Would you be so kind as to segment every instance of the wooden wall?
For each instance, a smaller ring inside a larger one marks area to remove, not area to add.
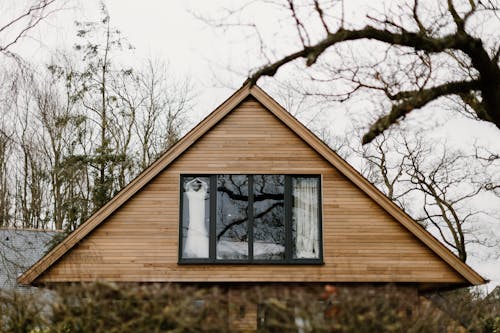
[[[239,282],[299,281],[334,282],[398,282],[455,283],[466,281],[346,178],[254,99],[247,99],[127,202],[40,277],[39,282],[108,280],[116,281]],[[270,265],[178,265],[179,193],[180,174],[187,173],[297,174],[321,174],[323,191],[323,221],[324,265],[294,266]]]

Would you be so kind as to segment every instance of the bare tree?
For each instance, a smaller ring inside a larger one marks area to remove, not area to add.
[[[93,150],[93,155],[86,158],[88,163],[94,170],[93,200],[96,208],[101,206],[108,201],[124,182],[123,175],[119,177],[120,172],[130,163],[127,155],[122,152],[127,149],[135,113],[122,112],[118,99],[112,90],[113,80],[117,82],[133,74],[130,70],[123,70],[115,67],[112,61],[113,53],[123,50],[125,41],[120,32],[111,26],[110,17],[105,6],[101,4],[102,19],[97,22],[91,22],[77,23],[78,30],[77,35],[82,41],[74,47],[82,53],[83,66],[82,70],[70,74],[78,77],[79,91],[78,96],[83,106],[87,111],[86,116],[97,125],[99,135],[93,139],[98,143]],[[120,138],[120,133],[125,134],[128,138]],[[124,125],[126,133],[121,132]],[[114,185],[117,178],[119,186]],[[122,146],[117,148],[116,143]],[[114,172],[118,172],[118,176]]]
[[[2,129],[0,132],[0,227],[6,227],[10,225],[11,221],[12,200],[10,191],[11,185],[9,182],[10,177],[9,166],[9,158],[11,154],[12,150],[12,144],[9,135],[6,135]]]
[[[270,3],[283,7],[288,13],[288,21],[294,29],[299,50],[276,58],[252,73],[247,81],[254,85],[262,76],[274,76],[281,67],[298,59],[304,59],[306,66],[314,66],[324,54],[322,62],[327,64],[331,75],[332,95],[339,100],[346,100],[359,91],[368,89],[380,93],[391,103],[390,110],[373,123],[362,139],[363,143],[371,142],[375,137],[402,119],[414,110],[419,109],[442,97],[453,97],[465,105],[468,112],[478,119],[490,122],[500,129],[500,70],[499,65],[500,47],[498,31],[488,34],[487,22],[498,28],[498,4],[491,1],[463,1],[453,0],[441,1],[434,5],[417,0],[385,4],[385,13],[365,16],[365,26],[349,21],[344,10],[344,1],[324,2],[318,0],[304,1],[285,0]],[[366,58],[369,62],[362,64],[358,61],[345,61],[352,55],[347,47],[357,41],[372,41],[370,49],[356,58]],[[336,92],[334,88],[339,89],[338,81],[342,81],[349,87]],[[224,17],[236,16],[233,11]],[[256,27],[251,21],[250,26]]]
[[[62,77],[64,71],[55,65],[49,65],[47,72],[42,74],[33,85],[31,92],[35,101],[32,112],[39,126],[38,131],[41,139],[44,143],[41,148],[47,165],[47,175],[50,180],[50,187],[48,192],[52,195],[50,201],[52,205],[51,214],[51,221],[56,229],[61,230],[68,219],[70,207],[75,204],[79,206],[81,211],[85,211],[84,207],[88,207],[88,202],[74,191],[74,187],[79,187],[82,164],[71,158],[77,154],[77,140],[84,132],[82,126],[82,116],[77,113],[76,106],[77,100],[73,98],[74,88],[68,81],[72,78]],[[66,66],[72,66],[67,61]]]
[[[0,53],[12,57],[19,58],[16,54],[11,51],[12,46],[24,38],[43,21],[56,12],[61,9],[65,1],[63,0],[32,0],[20,6],[16,6],[16,9],[14,13],[9,13],[9,11],[4,9],[0,23]],[[19,2],[15,5],[18,5],[22,2]]]
[[[484,147],[479,146],[475,143],[475,151],[474,156],[488,172],[485,176],[486,180],[484,181],[486,190],[491,191],[497,196],[500,197],[500,175],[498,171],[500,168],[500,152],[496,152],[491,150]]]
[[[173,77],[167,64],[149,59],[143,68],[139,69],[136,74],[136,83],[134,87],[139,94],[137,109],[137,119],[134,128],[139,144],[139,165],[141,170],[145,168],[161,154],[179,139],[187,123],[187,113],[192,107],[194,95],[192,85],[188,79],[181,80]]]
[[[400,131],[394,131],[388,130],[376,138],[372,143],[372,145],[359,147],[359,149],[354,149],[358,156],[362,157],[365,162],[365,166],[361,169],[361,173],[372,183],[382,190],[387,197],[398,204],[401,208],[406,209],[407,205],[405,201],[406,197],[413,189],[401,185],[406,175],[407,165],[409,157],[408,154],[400,152],[401,147],[399,143],[404,139],[404,134]]]
[[[1,69],[0,96],[0,225],[14,227],[74,229],[87,218],[179,138],[187,122],[186,113],[191,109],[193,96],[189,80],[175,79],[166,65],[149,60],[144,66],[131,66],[120,63],[115,56],[132,49],[119,32],[111,26],[109,17],[103,5],[102,21],[77,23],[79,42],[75,46],[75,52],[56,52],[48,66],[35,68],[24,62],[25,66]]]
[[[484,198],[487,182],[486,174],[475,157],[442,144],[423,140],[421,134],[410,140],[407,133],[395,130],[379,135],[371,145],[360,147],[357,153],[365,159],[366,164],[362,171],[365,176],[422,225],[433,232],[465,262],[468,256],[468,245],[473,243],[488,247],[495,246],[500,241],[491,237],[484,237],[479,223],[481,218],[489,213],[478,206],[478,200]]]
[[[431,226],[437,230],[443,242],[456,251],[460,259],[465,262],[467,258],[466,244],[477,241],[474,234],[474,220],[481,212],[471,205],[470,200],[478,195],[484,188],[482,184],[475,184],[472,180],[476,172],[471,168],[467,168],[467,155],[456,152],[450,153],[444,146],[440,155],[433,162],[429,155],[432,150],[435,154],[435,148],[425,146],[418,140],[414,145],[405,140],[405,145],[408,162],[406,171],[409,177],[409,183],[413,185],[413,188],[423,195],[422,209],[424,214],[419,220]]]
[[[18,146],[17,153],[18,162],[16,164],[18,168],[15,187],[16,207],[16,218],[15,225],[24,228],[47,228],[50,219],[49,212],[47,208],[47,195],[48,191],[47,166],[43,157],[42,142],[35,128],[31,126],[34,119],[31,110],[34,100],[29,90],[29,85],[32,83],[31,78],[20,78],[22,80],[22,90],[19,91],[18,101],[16,104],[15,115],[16,125],[15,140]]]
[[[12,169],[13,156],[15,151],[14,130],[12,127],[10,119],[6,115],[10,115],[9,111],[14,108],[17,95],[17,87],[14,83],[16,77],[10,72],[6,70],[0,70],[2,85],[0,85],[0,227],[9,227],[15,222],[15,202],[14,195],[15,173]]]

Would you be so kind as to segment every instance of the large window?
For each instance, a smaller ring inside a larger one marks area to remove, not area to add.
[[[320,177],[308,175],[183,175],[181,179],[181,214],[179,263],[322,263]]]

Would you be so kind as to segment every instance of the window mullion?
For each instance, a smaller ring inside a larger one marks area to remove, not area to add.
[[[319,176],[317,177],[318,181],[318,190],[317,194],[318,206],[318,220],[315,222],[318,223],[318,235],[317,235],[319,242],[319,252],[318,259],[322,261],[323,261],[323,229],[322,231],[323,226],[322,207],[323,203],[322,192],[322,178]]]
[[[285,261],[291,261],[292,257],[292,196],[291,175],[285,175],[284,201],[284,213],[285,235]]]
[[[209,257],[211,261],[216,261],[216,225],[217,211],[216,213],[217,205],[216,199],[217,197],[217,175],[210,175],[210,209],[209,232]]]
[[[184,242],[184,234],[187,230],[184,230],[183,214],[184,202],[183,195],[184,197],[184,178],[182,175],[180,178],[179,191],[180,191],[179,206],[179,233],[178,256],[178,260],[181,260],[183,257],[183,249],[185,245]]]
[[[248,175],[248,214],[247,212],[248,219],[247,223],[248,231],[248,255],[249,261],[253,261],[253,255],[254,227],[254,223],[253,219],[254,211],[253,207],[254,201],[253,180],[253,175]]]

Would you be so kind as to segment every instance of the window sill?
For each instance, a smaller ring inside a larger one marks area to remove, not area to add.
[[[324,265],[324,261],[320,259],[311,260],[309,259],[302,259],[286,261],[273,261],[255,260],[251,261],[237,260],[220,260],[216,261],[212,260],[186,259],[182,259],[177,262],[178,265],[250,265],[268,265],[272,266],[281,265],[312,265],[316,266],[320,265]]]

